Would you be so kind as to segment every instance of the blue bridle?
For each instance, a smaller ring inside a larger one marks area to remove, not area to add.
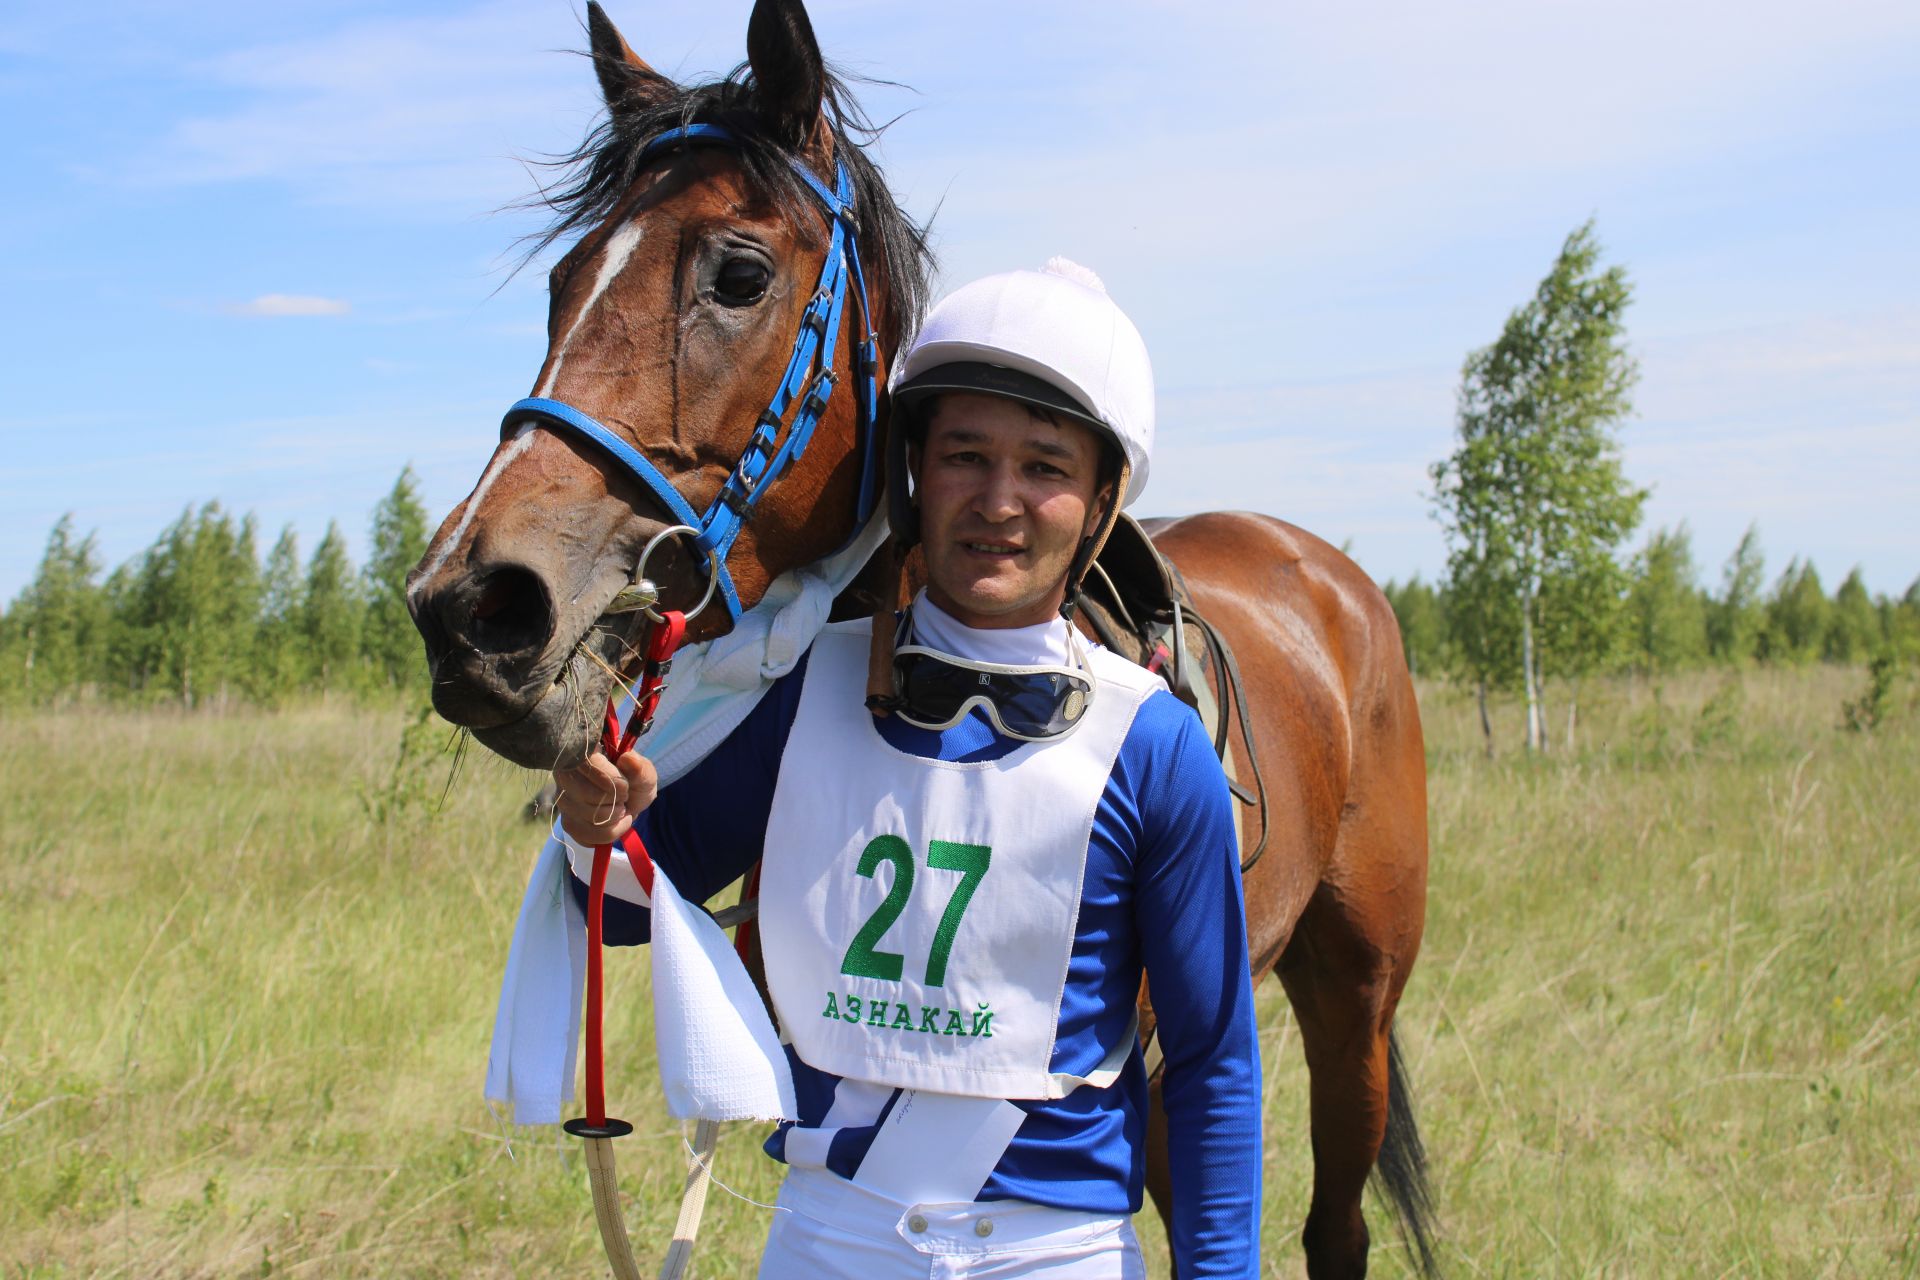
[[[862,464],[854,537],[870,516],[878,499],[879,461],[873,440],[878,410],[878,352],[859,248],[853,185],[845,164],[836,160],[836,187],[830,190],[797,159],[788,158],[792,168],[824,206],[831,235],[819,282],[803,313],[787,368],[767,408],[761,414],[738,462],[705,512],[698,515],[663,473],[627,440],[576,407],[551,398],[524,398],[511,406],[501,424],[503,438],[525,423],[552,428],[590,442],[656,498],[675,522],[698,531],[692,542],[717,577],[718,593],[733,621],[742,611],[726,559],[743,523],[770,484],[785,475],[804,452],[827,407],[837,380],[834,363],[850,285],[859,314],[860,329],[854,343],[856,428]],[[736,135],[722,125],[692,124],[655,136],[642,151],[642,164],[664,150],[692,144],[742,145]],[[790,424],[785,420],[798,401]]]

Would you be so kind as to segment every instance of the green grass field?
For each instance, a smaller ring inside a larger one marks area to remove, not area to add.
[[[580,1160],[564,1137],[502,1130],[478,1097],[498,976],[537,833],[517,816],[536,779],[474,755],[436,808],[451,761],[393,777],[405,716],[339,707],[222,716],[87,710],[0,718],[0,1276],[592,1276],[604,1273]],[[1538,760],[1482,758],[1473,704],[1456,690],[1426,690],[1434,862],[1427,942],[1399,1020],[1440,1205],[1443,1261],[1454,1276],[1920,1276],[1920,717],[1907,700],[1875,735],[1840,730],[1840,703],[1864,682],[1861,673],[1825,669],[1591,688],[1581,710],[1579,747]],[[650,1266],[671,1226],[681,1177],[680,1134],[659,1106],[646,1012],[645,957],[622,952],[611,967],[611,1098],[640,1131],[620,1145],[631,1223]],[[1304,1065],[1276,983],[1262,987],[1267,1094],[1266,1271],[1295,1277],[1309,1172]],[[701,1277],[751,1276],[767,1211],[716,1191],[695,1263]],[[778,1169],[756,1153],[759,1134],[735,1125],[723,1134],[718,1174],[745,1198],[771,1200]],[[1406,1256],[1377,1205],[1375,1275],[1407,1275]],[[1511,748],[1518,720],[1503,706],[1499,726]],[[1157,1259],[1158,1227],[1140,1224]]]

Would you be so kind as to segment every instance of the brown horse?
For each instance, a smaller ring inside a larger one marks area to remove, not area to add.
[[[919,316],[929,264],[921,232],[899,209],[858,144],[870,129],[823,63],[800,0],[758,0],[748,28],[748,63],[722,82],[682,89],[639,60],[595,3],[588,6],[591,47],[609,116],[572,158],[571,178],[549,195],[558,216],[546,239],[581,233],[552,274],[548,352],[534,394],[578,407],[646,456],[696,512],[719,494],[785,367],[829,242],[820,205],[789,166],[796,159],[829,186],[840,163],[852,181],[882,370]],[[1314,1189],[1302,1239],[1314,1280],[1364,1275],[1369,1244],[1361,1193],[1376,1168],[1426,1270],[1433,1266],[1424,1162],[1390,1025],[1422,937],[1427,862],[1424,757],[1418,713],[1393,616],[1379,591],[1351,561],[1319,539],[1277,520],[1248,514],[1211,514],[1152,524],[1156,543],[1184,575],[1197,607],[1239,654],[1248,713],[1229,764],[1245,777],[1249,757],[1259,759],[1267,802],[1243,819],[1245,848],[1266,847],[1245,881],[1252,971],[1279,974],[1301,1027],[1310,1074]],[[508,759],[539,770],[578,761],[593,747],[613,668],[631,666],[640,615],[607,612],[647,541],[674,521],[662,502],[577,436],[522,422],[500,444],[471,495],[447,517],[410,582],[409,599],[429,652],[436,708]],[[764,493],[726,561],[747,609],[775,577],[840,547],[852,533],[863,461],[852,394],[832,398],[806,453]],[[670,602],[693,601],[705,585],[696,559],[678,542],[650,571]],[[647,152],[648,139],[695,121],[724,125],[734,145]],[[1149,1188],[1164,1217],[1172,1206],[1158,1105],[1150,1131]],[[691,639],[710,638],[730,625],[720,610],[705,612]],[[846,324],[837,368],[854,368],[856,332]]]

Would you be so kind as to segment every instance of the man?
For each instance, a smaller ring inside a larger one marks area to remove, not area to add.
[[[1164,1056],[1176,1264],[1183,1279],[1258,1273],[1259,1075],[1232,809],[1224,779],[1196,716],[1154,677],[1081,638],[1062,611],[1119,509],[1144,487],[1154,419],[1151,371],[1141,337],[1090,271],[1057,259],[1041,272],[1012,272],[968,284],[935,307],[898,372],[894,413],[911,442],[912,510],[928,581],[902,621],[891,696],[868,710],[866,624],[832,627],[709,758],[665,790],[644,757],[597,758],[557,776],[564,829],[583,846],[614,841],[636,822],[651,853],[691,902],[706,899],[762,858],[761,927],[771,994],[792,1070],[801,1119],[778,1128],[765,1149],[790,1166],[762,1264],[762,1276],[1136,1277],[1144,1273],[1128,1215],[1141,1207],[1148,1094],[1132,1006],[1143,968],[1150,978]],[[609,899],[608,941],[646,941],[649,912]]]

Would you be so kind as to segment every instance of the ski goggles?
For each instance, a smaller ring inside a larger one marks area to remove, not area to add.
[[[1002,735],[1024,741],[1048,741],[1070,732],[1082,720],[1094,694],[1094,681],[1084,666],[1014,666],[967,660],[916,644],[897,647],[894,657],[895,714],[907,723],[928,730],[942,730],[952,727],[978,706]]]

